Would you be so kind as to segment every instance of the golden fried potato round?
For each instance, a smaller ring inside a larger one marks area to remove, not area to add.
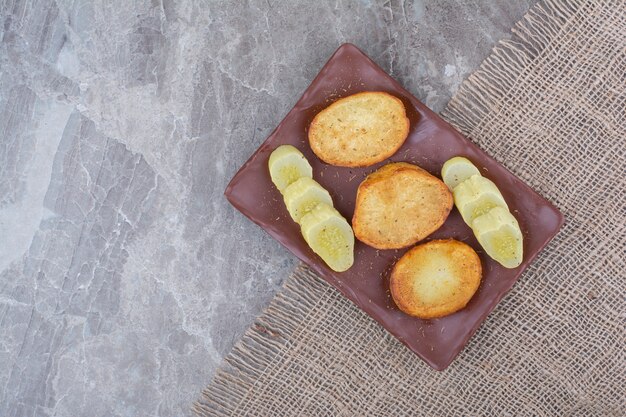
[[[480,286],[482,271],[480,259],[474,250],[467,244],[451,239],[449,240],[435,240],[416,246],[403,255],[393,268],[390,279],[390,288],[392,297],[399,309],[409,315],[424,319],[438,318],[451,314],[465,307]]]
[[[359,185],[352,223],[355,235],[360,241],[378,249],[396,249],[409,246],[425,238],[443,225],[451,210],[453,203],[452,194],[444,183],[416,165],[405,163],[392,163],[382,167],[370,175]]]
[[[314,153],[322,160],[332,165],[351,167],[359,167],[372,165],[391,156],[399,149],[406,139],[409,131],[409,120],[406,116],[405,108],[401,100],[387,93],[381,92],[363,92],[340,99],[329,106],[316,115],[309,128],[308,136],[310,145]]]
[[[367,179],[374,181],[375,180],[386,177],[400,169],[412,169],[421,172],[428,173],[420,167],[416,165],[410,163],[402,162],[392,162],[394,163],[389,163],[381,167],[375,171],[368,175]]]

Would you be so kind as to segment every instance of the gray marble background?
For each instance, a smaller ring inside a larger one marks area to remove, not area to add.
[[[503,37],[534,1],[340,1],[324,3],[263,1],[231,2],[92,0],[21,1],[3,0],[0,9],[0,416],[165,416],[190,414],[190,405],[239,336],[272,297],[297,260],[225,202],[222,193],[229,179],[289,110],[332,52],[343,42],[354,42],[433,110],[440,111],[465,77],[485,58],[496,41]]]

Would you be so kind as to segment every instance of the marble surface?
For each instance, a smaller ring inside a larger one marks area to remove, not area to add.
[[[354,42],[433,110],[440,111],[462,81],[484,59],[496,41],[505,36],[534,0],[484,2],[459,0],[402,2],[394,1],[279,2],[275,1],[225,2],[94,0],[3,0],[0,9],[0,416],[165,416],[190,414],[190,406],[232,345],[271,298],[297,260],[225,202],[222,193],[229,179],[279,122],[335,49],[343,42]]]

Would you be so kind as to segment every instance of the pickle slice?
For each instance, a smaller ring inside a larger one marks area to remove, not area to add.
[[[523,257],[523,236],[518,223],[514,216],[507,210],[501,207],[495,207],[488,212],[476,218],[473,223],[472,228],[477,239],[488,255],[506,268],[515,268],[521,264]]]
[[[290,145],[281,145],[274,150],[270,156],[268,163],[271,179],[281,193],[291,184],[302,177],[312,178],[312,168],[308,161],[298,149]]]
[[[299,223],[302,217],[309,213],[317,204],[322,203],[332,206],[333,204],[331,197],[327,190],[314,180],[307,177],[301,177],[286,188],[283,194],[285,204],[293,220]]]
[[[315,253],[320,256],[325,263],[333,270],[339,272],[345,271],[353,265],[354,261],[354,235],[351,227],[347,221],[332,207],[324,203],[319,203],[311,211],[301,219],[301,231],[305,240]]]
[[[479,175],[473,175],[468,179],[459,184],[454,188],[453,193],[455,203],[465,222],[471,227],[474,219],[488,212],[495,207],[501,207],[508,210],[508,207],[497,186],[490,180]]]
[[[457,156],[450,159],[444,163],[441,173],[444,183],[452,190],[458,185],[469,178],[474,175],[480,175],[479,171],[474,164],[466,158]]]

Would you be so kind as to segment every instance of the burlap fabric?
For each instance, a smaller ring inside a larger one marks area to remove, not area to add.
[[[533,8],[514,29],[514,38],[500,43],[481,68],[465,82],[442,116],[562,210],[567,222],[555,240],[548,246],[483,325],[454,363],[444,373],[432,370],[373,321],[305,267],[298,267],[268,308],[237,345],[193,409],[201,416],[347,415],[395,416],[406,415],[514,415],[557,416],[624,415],[626,405],[625,304],[624,300],[626,243],[626,4],[622,1],[548,1]]]

